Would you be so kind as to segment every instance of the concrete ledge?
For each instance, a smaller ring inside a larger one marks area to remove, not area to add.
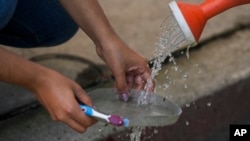
[[[21,112],[23,112],[34,106],[38,105],[38,103],[35,97],[28,91],[18,86],[1,82],[0,83],[0,93],[1,91],[0,98],[0,121],[11,117],[16,115]]]

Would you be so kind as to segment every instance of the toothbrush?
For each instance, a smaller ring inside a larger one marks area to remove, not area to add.
[[[185,37],[187,41],[189,41],[191,46],[192,46],[196,45],[199,40],[200,37],[207,20],[220,13],[228,9],[241,5],[250,3],[250,0],[205,0],[203,3],[199,4],[193,4],[173,1],[169,3],[169,7],[174,17]]]
[[[129,125],[129,119],[125,118],[121,117],[123,116],[113,115],[108,115],[100,112],[88,106],[81,104],[80,103],[80,107],[87,116],[91,116],[94,117],[99,120],[104,121],[110,124],[117,126],[121,126],[128,127]]]

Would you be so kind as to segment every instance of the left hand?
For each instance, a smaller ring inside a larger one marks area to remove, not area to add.
[[[151,80],[151,71],[148,65],[148,61],[142,56],[137,53],[130,48],[119,38],[115,36],[116,37],[110,38],[112,40],[105,42],[108,43],[101,47],[97,47],[96,49],[97,53],[107,64],[110,68],[114,75],[118,92],[120,95],[121,100],[126,101],[128,100],[129,89],[134,89],[139,90],[144,89],[145,86],[148,80],[153,82],[153,80]],[[152,85],[147,90],[151,91],[152,92],[154,87],[154,83],[152,83]]]
[[[60,0],[61,3],[71,16],[72,18],[91,39],[96,46],[96,50],[98,55],[105,61],[110,68],[113,73],[116,80],[116,86],[119,94],[121,94],[122,98],[126,101],[126,97],[129,93],[129,89],[133,88],[136,89],[143,89],[146,83],[151,77],[151,72],[146,59],[134,51],[125,44],[118,36],[115,32],[105,15],[100,5],[97,0],[76,0],[72,1],[66,0]],[[149,90],[153,90],[154,84],[151,87]]]

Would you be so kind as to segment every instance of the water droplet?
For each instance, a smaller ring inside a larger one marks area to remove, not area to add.
[[[175,65],[171,68],[175,71],[178,71],[178,67],[179,66]]]
[[[211,106],[211,102],[208,102],[207,105],[209,108]]]
[[[133,128],[132,129],[132,133],[130,135],[130,140],[133,141],[140,141],[141,135],[142,135],[142,131],[145,129],[141,127],[135,127]]]
[[[187,89],[188,88],[187,84],[184,84],[184,88]]]
[[[188,78],[188,74],[186,73],[184,73],[183,78],[186,80]]]
[[[189,126],[190,125],[189,121],[186,121],[185,125],[186,123],[186,126]]]
[[[168,69],[166,69],[164,73],[165,74],[169,73],[168,72]]]
[[[163,87],[166,88],[164,89],[169,88],[169,84],[165,83],[164,85],[163,83]]]
[[[199,75],[200,74],[204,71],[200,68],[198,70]]]
[[[158,132],[158,130],[156,129],[154,129],[154,134],[157,134]]]
[[[170,57],[169,60],[169,62],[174,62],[174,58],[172,57]]]
[[[186,105],[186,107],[190,107],[190,104],[188,103],[184,105]]]

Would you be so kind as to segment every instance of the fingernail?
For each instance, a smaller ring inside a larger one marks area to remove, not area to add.
[[[129,98],[128,94],[124,93],[122,94],[120,94],[119,97],[120,100],[126,102],[130,99]]]

